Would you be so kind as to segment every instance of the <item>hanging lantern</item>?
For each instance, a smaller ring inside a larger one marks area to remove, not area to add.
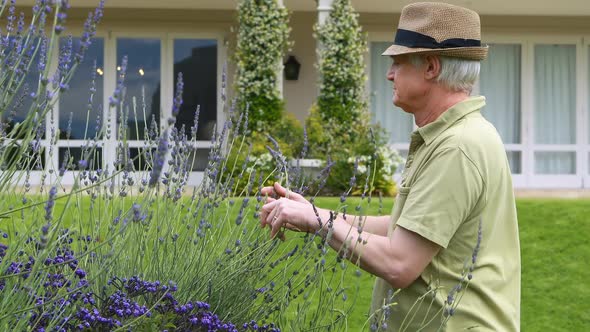
[[[288,80],[298,80],[301,65],[293,55],[292,54],[284,64],[284,69],[285,79]]]

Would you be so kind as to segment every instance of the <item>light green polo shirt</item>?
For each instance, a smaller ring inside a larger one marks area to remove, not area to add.
[[[485,105],[485,97],[471,97],[447,110],[435,121],[412,133],[409,153],[392,214],[391,232],[396,225],[410,230],[439,245],[441,249],[417,280],[408,287],[396,293],[384,279],[377,278],[373,294],[372,314],[378,324],[386,323],[384,331],[417,331],[422,324],[428,326],[420,331],[437,331],[445,317],[445,309],[453,308],[453,312],[442,331],[518,331],[520,327],[520,254],[516,210],[510,170],[503,144],[496,130],[479,112]],[[458,292],[451,291],[463,279],[468,280],[481,219],[481,240],[468,287]],[[446,304],[450,292],[453,297],[451,306]],[[392,293],[394,305],[390,305]]]

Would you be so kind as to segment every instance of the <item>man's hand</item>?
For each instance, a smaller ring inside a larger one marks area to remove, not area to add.
[[[269,186],[261,188],[261,193],[263,196],[266,195],[274,199],[278,199],[282,197],[288,198],[300,202],[309,203],[304,197],[299,194],[292,192],[285,188],[279,183],[275,182],[273,186]]]
[[[311,204],[304,197],[299,194],[289,191],[278,183],[271,187],[265,187],[261,189],[261,194],[270,196],[262,208],[260,217],[261,227],[270,226],[271,230],[271,238],[277,235],[282,236],[281,230],[283,227],[294,231],[313,232],[319,229],[319,225]]]

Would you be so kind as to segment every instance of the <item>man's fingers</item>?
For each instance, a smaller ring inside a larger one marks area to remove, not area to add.
[[[301,232],[302,230],[295,226],[289,223],[284,223],[282,226],[287,229],[292,231]]]
[[[266,186],[266,187],[261,188],[261,195],[269,195],[269,196],[274,194],[274,187],[270,186]]]
[[[298,203],[289,202],[289,200],[284,198],[276,199],[269,198],[266,203],[261,207],[260,214],[260,224],[262,229],[268,225],[270,228],[270,234],[271,238],[277,237],[282,240],[285,241],[284,229],[301,232],[302,230],[295,226],[290,224],[286,218],[283,208],[287,208],[288,211],[288,205]],[[285,203],[287,206],[285,206],[281,203]]]
[[[291,191],[286,188],[283,187],[280,183],[276,182],[274,184],[274,189],[275,191],[279,196],[288,198],[297,201],[302,202],[306,202],[305,198],[301,195],[297,193]]]
[[[288,192],[287,189],[282,186],[279,182],[275,182],[273,186],[273,188],[277,195],[281,197],[286,197]]]
[[[273,210],[275,207],[277,201],[273,199],[273,200],[263,205],[260,211],[260,216],[261,228],[263,228],[268,224],[267,220],[269,215]]]
[[[271,238],[275,238],[274,237],[281,232],[283,220],[281,219],[280,206],[277,206],[271,213],[267,218],[267,222],[271,227],[271,235],[270,233]]]

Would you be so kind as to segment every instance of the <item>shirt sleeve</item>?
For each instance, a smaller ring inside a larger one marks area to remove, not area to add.
[[[433,154],[433,156],[417,170],[409,189],[408,195],[396,225],[416,233],[446,249],[449,242],[459,227],[470,215],[482,196],[484,185],[483,180],[476,166],[464,153],[460,148],[448,148]]]

